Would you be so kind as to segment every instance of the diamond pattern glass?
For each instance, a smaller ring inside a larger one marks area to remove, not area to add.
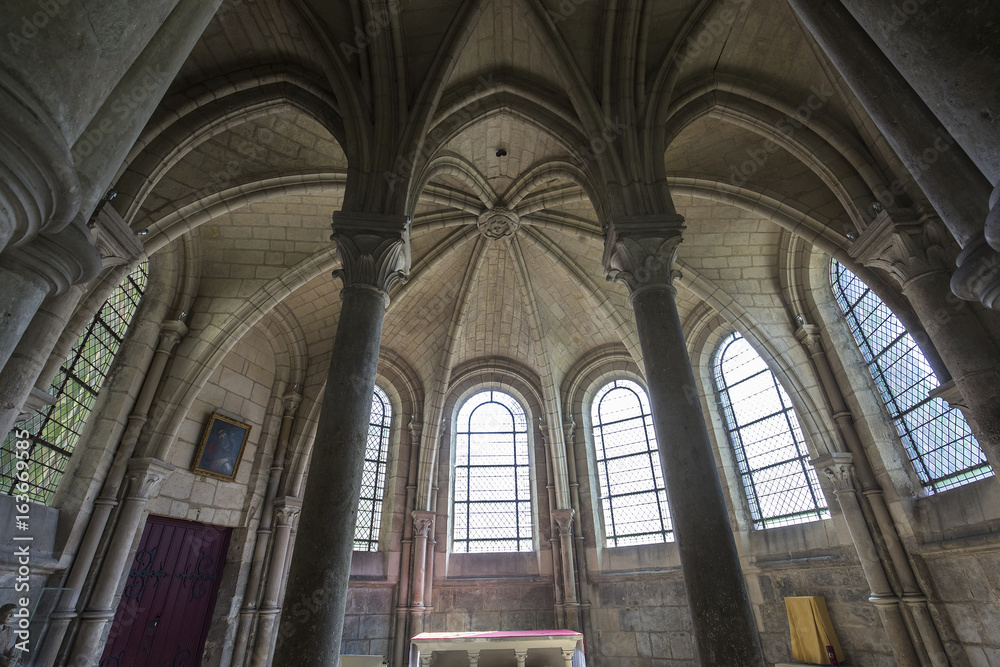
[[[391,424],[391,405],[384,391],[376,386],[373,394],[362,479],[355,530],[354,551],[377,551],[378,547],[388,454],[389,435]]]
[[[533,551],[530,476],[526,414],[516,399],[499,391],[483,391],[471,397],[462,406],[457,416],[454,477],[453,551],[457,553]]]
[[[733,333],[724,340],[716,354],[715,377],[717,394],[726,423],[728,436],[737,460],[755,528],[760,529],[807,522],[829,518],[828,506],[813,468],[808,463],[810,456],[789,396],[761,357],[739,333]]]
[[[128,275],[107,300],[77,342],[51,384],[49,391],[56,401],[54,405],[44,407],[25,420],[17,424],[4,441],[0,455],[0,482],[5,493],[14,494],[18,473],[15,456],[15,434],[25,431],[30,442],[26,471],[28,487],[27,498],[47,505],[52,499],[109,370],[137,308],[147,281],[147,263],[145,259]]]
[[[647,395],[641,386],[631,380],[616,380],[602,387],[596,395],[592,407],[592,420],[606,543],[612,547],[673,541],[674,537]]]
[[[838,261],[831,262],[831,281],[836,300],[844,313],[852,333],[865,359],[910,460],[924,488],[931,494],[992,476],[993,472],[979,444],[960,411],[950,407],[941,399],[928,396],[939,384],[925,357],[899,320],[868,286]]]

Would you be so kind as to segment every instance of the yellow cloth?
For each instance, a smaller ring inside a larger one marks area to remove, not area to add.
[[[838,662],[844,662],[845,656],[834,631],[824,596],[796,596],[784,598],[790,627],[792,655],[794,659],[813,664],[831,665],[826,648],[833,645]]]

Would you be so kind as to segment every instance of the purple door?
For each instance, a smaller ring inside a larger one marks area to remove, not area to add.
[[[149,515],[117,610],[99,667],[198,667],[215,602],[231,529]]]

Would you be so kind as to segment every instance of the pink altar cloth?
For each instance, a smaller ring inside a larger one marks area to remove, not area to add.
[[[520,631],[422,633],[412,637],[409,667],[504,667],[515,664],[519,667],[585,667],[583,635],[572,630],[530,630]]]

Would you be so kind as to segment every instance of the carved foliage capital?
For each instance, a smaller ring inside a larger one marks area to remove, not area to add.
[[[631,293],[646,286],[661,285],[672,288],[674,279],[681,274],[673,268],[684,227],[681,215],[629,218],[612,223],[609,227],[605,245],[603,261],[608,280],[625,282]]]
[[[567,442],[575,442],[575,438],[577,425],[573,416],[571,413],[567,413],[563,426],[564,430],[564,434]]]
[[[896,218],[892,218],[887,211],[882,211],[850,248],[850,254],[867,267],[883,269],[903,286],[911,280],[930,273],[939,272],[950,273],[954,264],[954,256],[951,250],[950,236],[940,221],[936,218],[925,216],[919,219],[905,217],[905,213],[897,213]]]
[[[410,251],[410,219],[405,216],[385,216],[338,212],[333,217],[331,240],[336,241],[341,267],[332,273],[344,282],[345,288],[359,285],[373,287],[387,295],[389,289],[396,284],[407,280],[411,262]]]
[[[429,536],[433,529],[436,513],[432,511],[422,510],[412,511],[412,516],[414,524],[414,532],[415,536],[425,538]]]
[[[126,472],[126,478],[128,485],[128,497],[133,499],[146,500],[156,495],[161,484],[176,467],[168,463],[150,458],[131,459]]]
[[[811,461],[814,467],[828,477],[833,484],[836,491],[855,491],[853,476],[854,467],[852,454],[844,452],[835,452],[816,458]]]
[[[820,331],[820,326],[812,324],[802,324],[795,332],[796,337],[812,356],[815,356],[823,353]]]
[[[284,497],[276,500],[274,506],[275,517],[279,526],[291,526],[295,518],[301,512],[301,500],[293,497]]]
[[[423,429],[423,424],[419,414],[412,414],[408,425],[410,436],[410,442],[411,446],[415,446],[419,445]]]
[[[553,510],[552,515],[558,531],[560,535],[572,535],[573,520],[575,511],[571,508]]]
[[[161,323],[159,346],[159,350],[169,354],[188,332],[188,328],[181,320],[168,320]]]

